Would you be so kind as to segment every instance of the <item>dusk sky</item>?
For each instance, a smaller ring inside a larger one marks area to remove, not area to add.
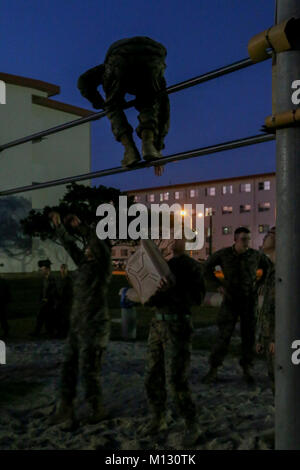
[[[0,71],[46,81],[61,86],[61,94],[52,98],[88,109],[93,109],[87,100],[82,97],[76,87],[78,76],[87,69],[103,62],[105,54],[111,43],[121,38],[139,35],[149,36],[165,45],[168,51],[166,77],[168,86],[196,76],[214,69],[248,57],[247,44],[251,37],[274,24],[275,0],[125,0],[25,0],[2,0],[0,21],[1,41],[0,45],[1,63]],[[167,155],[257,134],[267,115],[271,114],[271,61],[267,61],[195,87],[170,95],[171,111],[171,125],[163,154]],[[189,182],[275,171],[275,143],[272,142],[170,164],[166,166],[164,175],[159,178],[154,176],[153,167],[100,179],[98,183],[116,187],[122,190]],[[92,171],[119,166],[124,148],[113,139],[108,118],[92,123]],[[127,114],[133,127],[137,127],[137,112],[130,109]]]

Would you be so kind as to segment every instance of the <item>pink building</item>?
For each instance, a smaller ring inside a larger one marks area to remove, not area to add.
[[[129,190],[126,194],[135,196],[135,201],[149,206],[153,203],[160,204],[165,203],[169,205],[176,203],[181,205],[188,204],[204,204],[205,236],[205,244],[202,250],[191,252],[196,259],[206,259],[209,253],[210,222],[212,226],[212,252],[234,243],[233,237],[234,231],[239,226],[248,226],[252,236],[252,247],[257,249],[261,246],[264,235],[270,226],[275,225],[276,211],[275,203],[276,199],[276,180],[275,173],[261,174],[239,177],[181,184]],[[192,224],[195,228],[195,219]],[[200,216],[195,213],[193,217]]]

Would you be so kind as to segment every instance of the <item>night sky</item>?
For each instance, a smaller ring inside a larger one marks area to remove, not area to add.
[[[1,72],[10,73],[43,80],[61,86],[61,93],[55,99],[92,110],[88,101],[81,96],[76,86],[78,76],[89,68],[103,62],[106,51],[111,43],[121,38],[139,35],[149,36],[165,45],[168,51],[166,77],[168,86],[247,57],[247,43],[252,36],[274,24],[275,0],[123,0],[8,0],[1,0],[0,32]],[[165,155],[210,145],[259,133],[265,117],[271,113],[271,61],[266,61],[246,69],[175,94],[170,95],[171,109],[171,128],[166,140]],[[167,165],[164,176],[155,178],[152,168],[99,179],[98,183],[116,187],[123,190],[267,172],[275,170],[275,143],[271,142]],[[108,118],[92,123],[92,171],[119,166],[122,158],[122,146],[113,139]],[[133,127],[137,126],[136,112],[130,109],[127,114]]]

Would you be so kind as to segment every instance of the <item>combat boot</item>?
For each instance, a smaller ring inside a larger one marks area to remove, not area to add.
[[[128,167],[136,165],[141,159],[139,152],[136,146],[132,136],[131,134],[124,134],[121,138],[121,142],[125,149],[124,156],[123,160],[121,160],[121,163],[123,167]]]
[[[211,367],[208,373],[206,374],[202,380],[202,383],[206,384],[210,384],[214,382],[216,382],[217,378],[217,374],[218,368],[216,367]]]
[[[159,433],[167,430],[168,426],[167,425],[166,417],[164,412],[158,412],[154,413],[151,413],[149,422],[148,422],[144,425],[140,427],[139,431],[142,436],[144,437],[158,434]]]
[[[182,444],[185,448],[188,447],[195,445],[200,436],[200,429],[198,423],[195,421],[187,421],[186,423],[184,435],[182,439]]]
[[[144,129],[142,132],[142,153],[144,160],[149,161],[151,161],[156,159],[163,158],[162,157],[161,153],[157,150],[154,144],[154,134],[152,130],[148,129]]]
[[[74,414],[74,410],[72,402],[68,402],[62,399],[59,404],[55,408],[54,414],[49,418],[48,423],[50,425],[61,425],[61,429],[66,431],[71,430],[76,426],[76,422]]]

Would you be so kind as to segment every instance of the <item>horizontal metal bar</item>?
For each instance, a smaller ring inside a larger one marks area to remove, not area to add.
[[[262,134],[248,137],[211,146],[200,148],[168,156],[155,160],[155,162],[143,162],[131,168],[126,168],[120,167],[92,172],[75,176],[54,180],[42,183],[36,183],[32,185],[14,188],[9,190],[0,191],[0,196],[4,196],[46,188],[65,184],[73,182],[87,180],[111,175],[124,172],[133,171],[160,164],[163,165],[173,162],[207,155],[246,146],[267,142],[275,140],[275,136],[272,134]]]
[[[247,58],[231,64],[214,70],[193,78],[168,87],[166,92],[169,94],[177,92],[187,88],[195,86],[208,81],[250,66],[255,64],[250,58]],[[0,152],[6,149],[13,147],[57,133],[89,122],[101,119],[106,115],[105,111],[101,111],[94,114],[94,115],[85,117],[68,122],[40,132],[35,133],[31,135],[17,139],[2,145],[0,145]],[[123,109],[131,108],[135,104],[135,100],[131,100],[124,105]]]
[[[231,64],[227,66],[222,67],[185,81],[179,83],[175,85],[170,86],[167,90],[168,94],[174,93],[190,87],[195,86],[208,81],[218,78],[222,76],[242,69],[250,66],[255,64],[250,58],[247,58]]]

